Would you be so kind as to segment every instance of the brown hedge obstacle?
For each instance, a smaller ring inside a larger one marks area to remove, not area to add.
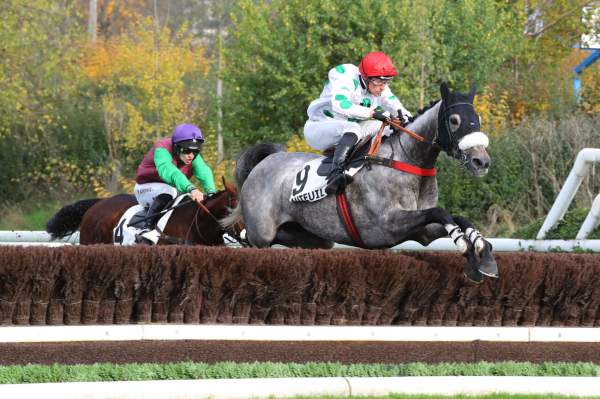
[[[497,253],[497,261],[502,274],[500,279],[488,279],[480,284],[473,284],[463,277],[463,257],[454,253],[374,251],[364,250],[299,250],[219,248],[196,246],[136,247],[115,247],[108,245],[67,247],[0,247],[0,325],[49,325],[159,323],[197,323],[307,325],[524,326],[600,326],[600,258],[593,254],[541,253]]]

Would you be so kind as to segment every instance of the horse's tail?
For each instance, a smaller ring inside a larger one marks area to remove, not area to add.
[[[231,211],[228,215],[223,218],[219,220],[220,225],[226,230],[233,228],[234,226],[242,224],[243,221],[243,217],[241,209],[241,200],[239,200],[238,205],[234,208]]]
[[[236,182],[239,189],[240,189],[253,168],[265,158],[274,153],[281,152],[285,152],[286,150],[284,145],[276,143],[260,143],[246,149],[239,157],[236,163]]]
[[[85,212],[101,199],[97,198],[79,201],[65,206],[55,213],[53,217],[47,222],[45,230],[50,234],[53,240],[65,237],[72,234],[78,230],[82,219]]]
[[[287,151],[284,145],[275,143],[261,143],[250,147],[243,152],[238,158],[236,164],[236,171],[235,175],[238,188],[241,191],[242,186],[250,173],[255,166],[268,156],[274,153]],[[227,216],[220,220],[221,226],[225,229],[231,228],[237,225],[243,225],[243,215],[241,209],[241,198],[240,198],[237,205]]]

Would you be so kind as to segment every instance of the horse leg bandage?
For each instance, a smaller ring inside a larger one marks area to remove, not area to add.
[[[465,230],[465,234],[467,238],[473,245],[478,253],[481,253],[485,248],[485,242],[482,235],[481,235],[479,231],[470,227]]]
[[[450,237],[453,240],[459,251],[462,255],[468,251],[468,244],[466,240],[464,235],[459,226],[452,224],[448,224],[444,226]]]

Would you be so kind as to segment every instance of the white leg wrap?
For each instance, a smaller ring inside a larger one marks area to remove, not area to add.
[[[466,229],[465,234],[467,238],[473,245],[478,253],[479,253],[485,249],[485,243],[483,237],[480,233],[480,232],[475,229],[469,227],[469,228]]]
[[[141,234],[141,236],[149,240],[154,244],[158,244],[157,243],[160,237],[160,233],[155,229],[148,231]]]
[[[459,251],[462,254],[466,253],[468,249],[468,245],[464,235],[459,226],[452,224],[448,224],[444,226],[450,237],[453,240]]]

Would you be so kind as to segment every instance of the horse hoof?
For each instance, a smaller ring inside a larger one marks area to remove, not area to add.
[[[499,273],[497,265],[495,261],[496,260],[490,259],[492,260],[488,260],[481,263],[478,268],[478,272],[486,276],[494,278],[498,278],[499,277]]]
[[[477,268],[467,264],[464,268],[464,274],[471,282],[476,283],[478,284],[482,282],[483,277],[482,275]]]

